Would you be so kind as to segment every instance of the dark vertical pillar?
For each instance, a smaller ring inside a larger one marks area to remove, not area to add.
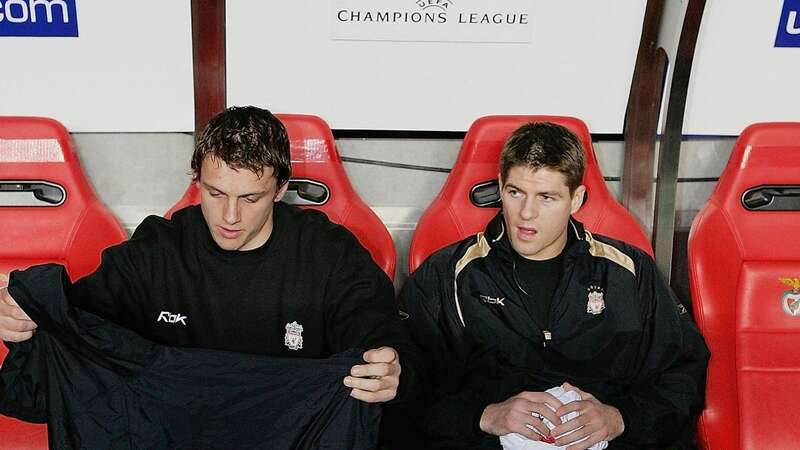
[[[195,136],[198,136],[211,118],[226,107],[226,54],[225,31],[225,0],[191,0],[192,23],[195,123]]]
[[[648,232],[652,229],[653,193],[653,175],[655,146],[667,57],[663,49],[658,47],[657,41],[664,5],[664,0],[648,0],[627,108],[624,128],[625,154],[622,182],[622,204],[635,216]]]
[[[669,281],[672,267],[672,256],[676,210],[676,192],[682,135],[682,130],[691,69],[698,35],[705,4],[705,0],[689,0],[684,18],[675,59],[667,112],[659,154],[658,173],[656,193],[656,214],[654,226],[654,247],[657,264],[662,275]]]

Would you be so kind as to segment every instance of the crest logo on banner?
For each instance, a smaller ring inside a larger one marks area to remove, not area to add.
[[[783,8],[778,26],[777,34],[775,43],[775,47],[800,47],[800,0],[784,0]]]
[[[33,37],[78,37],[78,24],[76,0],[0,0],[0,36]]]
[[[448,7],[455,2],[449,0],[417,0],[416,3],[421,9],[425,10],[429,8],[436,8],[442,11],[447,11]]]

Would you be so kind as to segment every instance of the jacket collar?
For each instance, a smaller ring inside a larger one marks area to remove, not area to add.
[[[487,225],[485,229],[485,236],[492,250],[496,251],[497,255],[505,259],[512,260],[514,251],[505,228],[505,224],[501,209],[497,214]],[[570,256],[589,252],[589,245],[586,240],[586,232],[582,223],[570,215],[568,226],[568,232],[573,234],[577,238],[573,245],[564,249],[565,256]]]

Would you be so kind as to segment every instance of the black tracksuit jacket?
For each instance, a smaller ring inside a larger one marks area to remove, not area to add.
[[[516,280],[512,250],[500,212],[483,232],[436,252],[416,270],[401,292],[401,308],[410,315],[406,322],[425,355],[429,390],[419,411],[418,429],[423,441],[431,447],[499,448],[499,439],[479,430],[479,420],[486,405],[501,402],[523,391],[543,391],[566,381],[595,396],[602,402],[617,407],[623,416],[626,431],[610,443],[610,448],[660,448],[684,433],[701,407],[709,352],[701,335],[660,276],[650,255],[628,244],[586,232],[580,223],[571,218],[567,232],[576,234],[573,244],[564,250],[563,274],[552,300],[549,323],[539,326],[526,302],[531,302]],[[590,293],[595,308],[589,308]]]

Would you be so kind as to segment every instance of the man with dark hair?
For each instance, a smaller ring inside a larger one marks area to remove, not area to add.
[[[159,344],[285,357],[323,358],[352,348],[369,349],[363,354],[364,364],[355,365],[342,382],[353,390],[351,396],[366,402],[387,402],[406,390],[414,368],[403,365],[403,384],[400,380],[401,365],[412,345],[399,321],[392,283],[348,230],[332,222],[320,211],[304,210],[280,202],[286,192],[291,171],[289,142],[284,126],[268,110],[252,107],[231,107],[212,119],[197,141],[191,165],[201,198],[200,204],[177,211],[170,220],[154,216],[147,217],[128,241],[105,250],[97,271],[65,287],[70,304],[123,326]],[[18,343],[30,338],[36,326],[5,289],[0,295],[0,338]]]
[[[578,138],[564,127],[547,122],[522,125],[507,141],[501,154],[499,179],[502,210],[482,232],[436,252],[415,271],[401,293],[401,308],[410,315],[406,322],[423,350],[430,375],[426,404],[420,407],[420,431],[429,447],[440,448],[513,448],[548,448],[541,442],[532,447],[524,442],[542,441],[574,450],[592,448],[647,448],[662,447],[682,435],[700,409],[708,352],[701,336],[660,276],[652,259],[644,252],[622,242],[588,232],[571,216],[581,207],[586,188],[581,185],[585,162],[584,150]]]

